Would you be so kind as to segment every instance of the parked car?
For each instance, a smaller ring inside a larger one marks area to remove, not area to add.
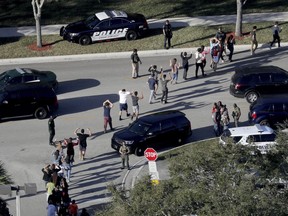
[[[232,139],[232,140],[235,144],[248,145],[256,146],[259,151],[263,154],[265,154],[271,147],[271,146],[276,144],[276,134],[275,134],[273,129],[267,126],[257,124],[253,126],[250,126],[230,128],[229,129],[224,131],[224,132],[220,137],[220,144],[226,144],[228,139]]]
[[[254,103],[250,105],[250,110],[248,114],[248,118],[250,123],[254,124],[258,124],[271,126],[274,127],[278,125],[276,124],[282,123],[286,120],[288,119],[288,99],[287,95],[276,95],[272,97],[268,97],[270,96],[260,98]]]
[[[166,147],[172,144],[180,144],[187,138],[192,134],[191,125],[190,121],[186,118],[185,114],[179,111],[164,111],[144,116],[135,121],[129,126],[121,131],[115,132],[111,140],[111,147],[118,151],[124,141],[129,148],[131,153],[133,153],[138,156],[142,155],[147,147],[152,147],[157,148]]]
[[[34,69],[28,68],[14,68],[16,69],[11,69],[4,72],[0,74],[0,89],[1,89],[8,85],[16,85],[26,83],[41,83],[47,85],[48,85],[55,90],[58,88],[58,84],[57,77],[55,73],[50,71],[39,71]]]
[[[249,67],[242,67],[236,68],[235,72],[231,79],[230,90],[230,94],[236,97],[244,98],[245,97],[248,102],[251,103],[255,102],[261,95],[271,94],[288,93],[288,72],[278,67],[274,66],[251,66]]]
[[[13,86],[8,86],[0,91],[0,120],[7,118],[11,118],[29,116],[33,116],[39,119],[43,119],[53,112],[58,109],[58,102],[57,97],[53,89],[49,86],[41,85],[42,84],[35,85],[23,84],[21,85]]]
[[[135,40],[139,37],[145,35],[149,29],[147,21],[144,15],[140,14],[132,13],[130,14],[123,11],[111,10],[104,10],[106,11],[96,13],[90,16],[84,20],[76,22],[69,24],[65,27],[63,26],[60,30],[60,35],[63,39],[83,45],[87,45],[93,42],[98,41],[110,40],[111,39],[125,38],[128,40]]]

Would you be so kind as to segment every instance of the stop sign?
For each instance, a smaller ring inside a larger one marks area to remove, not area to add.
[[[149,161],[156,161],[158,157],[158,153],[152,148],[147,148],[144,152],[144,154],[145,158]]]

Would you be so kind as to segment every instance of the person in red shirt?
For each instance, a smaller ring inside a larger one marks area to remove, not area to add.
[[[72,200],[72,202],[69,206],[68,208],[69,214],[69,215],[73,216],[77,216],[78,214],[78,205],[77,205],[75,200]]]

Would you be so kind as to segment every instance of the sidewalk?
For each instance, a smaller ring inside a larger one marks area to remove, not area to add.
[[[191,17],[173,18],[169,18],[170,22],[173,27],[182,27],[202,25],[218,25],[234,23],[236,22],[236,15],[221,15],[219,16],[211,16]],[[273,21],[271,22],[277,21],[281,22],[288,21],[288,12],[280,12],[278,13],[266,13],[244,14],[243,17],[243,23],[252,23],[268,21]],[[11,37],[32,36],[36,34],[35,26],[26,26],[22,27],[14,27],[0,28],[0,37]],[[58,34],[61,27],[67,24],[60,24],[56,25],[50,25],[42,26],[42,35],[49,35]],[[148,22],[150,28],[153,29],[158,28],[162,28],[163,25],[166,19],[149,19]]]

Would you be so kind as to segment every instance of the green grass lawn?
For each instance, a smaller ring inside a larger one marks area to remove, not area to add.
[[[45,0],[42,10],[42,25],[51,24],[67,23],[81,19],[96,12],[108,9],[117,9],[129,12],[135,12],[144,14],[147,19],[154,18],[180,17],[187,16],[195,17],[196,16],[218,15],[229,14],[236,14],[236,0],[202,0],[198,1],[192,0],[171,0],[167,1],[159,0],[68,0]],[[31,0],[0,0],[0,26],[12,26],[35,25],[31,3]],[[243,13],[271,12],[284,11],[288,11],[288,0],[248,0],[244,7]]]
[[[135,12],[144,14],[147,19],[152,18],[160,18],[209,15],[232,14],[236,14],[236,0],[203,0],[199,1],[189,0],[171,0],[169,1],[157,0],[81,0],[46,0],[42,10],[42,25],[68,23],[81,19],[96,12],[106,9],[118,9],[130,12]],[[1,51],[0,55],[0,59],[26,57],[80,54],[129,51],[136,47],[140,50],[163,49],[163,36],[161,30],[154,30],[150,36],[134,41],[119,40],[111,42],[97,43],[87,46],[82,46],[64,41],[61,37],[56,35],[50,36],[43,36],[43,44],[49,44],[49,49],[42,51],[34,51],[28,48],[31,44],[36,43],[36,37],[6,38],[0,38]],[[0,26],[12,26],[35,25],[31,3],[31,0],[2,0],[0,3]],[[198,47],[203,44],[207,46],[209,43],[209,38],[215,35],[218,26],[198,26],[175,29],[172,43],[175,48],[181,48]],[[244,8],[244,13],[265,12],[288,11],[288,0],[248,0]],[[259,43],[266,43],[272,39],[270,27],[274,24],[271,22],[265,22],[263,23],[257,23],[258,29],[258,39]],[[281,23],[283,30],[281,37],[282,41],[288,41],[288,27],[287,23]],[[255,23],[243,24],[243,32],[249,32]],[[235,25],[223,25],[226,32],[234,32]],[[249,38],[244,38],[236,41],[237,45],[250,43]]]
[[[36,43],[36,37],[29,37],[0,39],[1,48],[0,59],[11,58],[33,57],[40,56],[70,55],[75,54],[103,53],[112,52],[130,51],[135,48],[142,50],[146,50],[163,49],[163,36],[161,30],[153,30],[153,35],[133,41],[120,40],[109,42],[96,43],[86,46],[82,46],[78,44],[63,41],[61,37],[57,35],[51,36],[43,36],[43,42],[51,45],[50,48],[45,51],[34,51],[28,48],[31,44]],[[198,47],[202,45],[209,46],[209,38],[213,37],[217,30],[218,26],[209,26],[205,27],[197,26],[195,27],[190,27],[175,29],[173,34],[172,45],[176,48],[181,48]],[[272,41],[271,28],[273,24],[272,22],[265,22],[257,24],[258,29],[257,36],[259,43],[266,43]],[[282,23],[283,30],[281,34],[282,41],[288,41],[288,23]],[[236,44],[250,44],[250,37],[245,37],[240,39],[236,40]],[[230,24],[228,25],[223,25],[223,29],[227,32],[234,32],[234,25]],[[244,24],[243,28],[243,32],[249,32],[255,23]]]

